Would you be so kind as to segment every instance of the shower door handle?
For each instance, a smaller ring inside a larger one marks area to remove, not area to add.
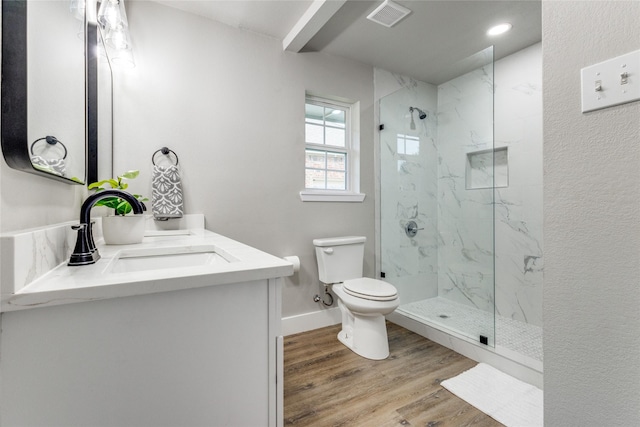
[[[424,230],[424,228],[418,228],[417,223],[414,221],[410,221],[406,223],[405,227],[405,231],[406,235],[410,238],[412,238],[416,236],[418,231],[420,230]]]

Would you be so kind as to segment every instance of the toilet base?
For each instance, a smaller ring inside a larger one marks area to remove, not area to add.
[[[365,316],[355,315],[351,313],[343,306],[342,301],[338,301],[343,315],[342,329],[338,334],[338,340],[358,355],[373,360],[381,360],[386,359],[389,355],[389,349],[385,318],[383,315],[375,315]]]

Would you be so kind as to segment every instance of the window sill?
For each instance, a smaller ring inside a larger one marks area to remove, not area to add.
[[[301,201],[306,202],[361,202],[365,199],[366,195],[362,193],[344,192],[316,191],[300,191],[300,197]]]

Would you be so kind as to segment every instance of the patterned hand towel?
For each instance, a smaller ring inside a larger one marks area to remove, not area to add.
[[[154,165],[153,169],[152,188],[152,212],[156,220],[167,220],[171,218],[179,218],[183,216],[183,197],[180,177],[177,166],[173,165],[166,167]]]
[[[32,165],[37,169],[50,173],[61,176],[65,177],[65,171],[66,165],[64,159],[46,159],[38,155],[31,156]]]

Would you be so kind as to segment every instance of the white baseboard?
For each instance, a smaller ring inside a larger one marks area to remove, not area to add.
[[[324,309],[319,311],[301,314],[282,318],[282,334],[285,336],[308,331],[316,329],[341,323],[342,319],[339,307],[335,307],[328,309]]]

